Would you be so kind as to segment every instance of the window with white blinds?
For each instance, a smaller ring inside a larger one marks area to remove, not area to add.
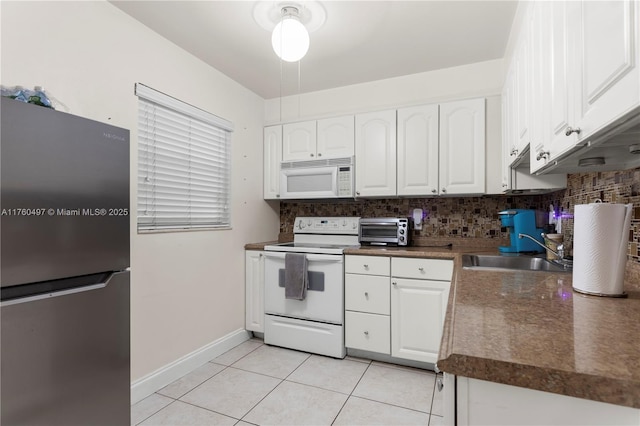
[[[137,220],[139,233],[168,230],[185,230],[205,228],[230,228],[230,158],[232,123],[139,83],[134,88],[139,99],[138,126],[138,193]]]

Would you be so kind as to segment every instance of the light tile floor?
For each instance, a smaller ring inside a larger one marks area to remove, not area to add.
[[[436,373],[429,371],[349,357],[341,360],[265,345],[258,339],[252,339],[241,344],[132,406],[132,425],[210,426],[215,425],[442,425],[442,402],[440,393],[435,390]]]

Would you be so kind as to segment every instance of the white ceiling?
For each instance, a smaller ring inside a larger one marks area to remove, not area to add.
[[[309,52],[300,62],[300,93],[308,92],[495,59],[503,57],[517,5],[516,0],[486,1],[482,0],[462,1],[452,0],[430,1],[320,1],[326,12],[326,23],[311,35]],[[253,20],[254,1],[121,1],[111,0],[112,4],[174,43],[266,99],[298,92],[298,64],[282,63],[271,48],[271,34]],[[276,6],[283,1],[270,1]],[[303,6],[305,1],[296,1]]]

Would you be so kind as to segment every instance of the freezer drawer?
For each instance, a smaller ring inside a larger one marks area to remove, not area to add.
[[[0,423],[4,425],[130,425],[130,331],[129,272],[115,273],[105,286],[96,283],[59,292],[24,298],[25,302],[18,300],[5,301],[0,309],[1,323],[1,385]]]

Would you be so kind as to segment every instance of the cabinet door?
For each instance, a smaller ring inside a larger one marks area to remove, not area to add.
[[[333,158],[350,157],[354,155],[354,143],[355,133],[354,116],[347,116],[318,120],[317,123],[317,156],[321,158]]]
[[[279,198],[280,182],[280,163],[282,159],[282,126],[276,126],[264,127],[264,141],[263,164],[263,199],[275,199]]]
[[[513,96],[511,84],[511,73],[508,72],[502,94],[502,165],[501,182],[502,192],[511,189],[511,178],[510,180],[511,171],[510,166],[513,159],[515,145],[512,142],[512,137],[514,125],[512,118],[513,104]]]
[[[524,22],[524,26],[514,54],[514,69],[516,105],[516,155],[519,156],[521,152],[525,150],[530,141],[530,125],[531,67],[531,60],[530,19],[526,18]]]
[[[356,115],[356,140],[355,144],[356,158],[356,196],[396,196],[396,110],[387,110],[383,111]]]
[[[264,332],[264,255],[262,251],[255,251],[249,250],[245,252],[245,309],[245,326],[246,330],[258,332]]]
[[[437,361],[445,313],[447,304],[450,282],[412,279],[403,279],[392,277],[391,296],[391,355],[395,357],[433,363]]]
[[[439,141],[438,128],[438,105],[427,105],[416,107],[404,108],[397,110],[397,156],[397,166],[398,172],[397,195],[436,195],[438,191],[438,145]]]
[[[531,45],[532,53],[531,91],[530,102],[532,107],[530,112],[531,128],[531,137],[529,157],[530,163],[529,171],[534,172],[546,164],[549,155],[538,155],[544,151],[551,141],[551,67],[551,28],[552,24],[551,15],[552,2],[537,2],[532,5]]]
[[[439,177],[440,193],[444,195],[459,194],[480,194],[485,192],[485,98],[452,102],[440,104],[440,173]]]
[[[569,17],[579,23],[576,33],[579,42],[576,49],[581,72],[573,77],[580,83],[578,93],[577,122],[571,127],[579,127],[581,131],[578,139],[584,139],[613,120],[620,117],[627,111],[640,103],[640,75],[638,65],[640,48],[638,18],[640,5],[637,1],[627,0],[618,1],[584,1],[579,3],[582,12],[577,16]]]
[[[306,160],[312,160],[316,159],[316,121],[309,121],[305,122],[293,123],[283,125],[283,161]]]
[[[543,163],[536,162],[532,164],[531,170],[535,171],[552,159],[557,158],[577,143],[577,134],[573,133],[567,136],[566,131],[569,126],[575,126],[574,113],[577,105],[574,100],[576,96],[576,87],[573,83],[575,75],[579,74],[576,61],[574,41],[575,37],[570,33],[576,26],[575,20],[579,12],[579,3],[571,1],[555,1],[549,3],[550,15],[548,31],[550,35],[550,78],[548,96],[550,101],[548,105],[550,114],[550,141],[540,149],[536,146],[532,147],[531,157],[536,159],[541,151],[549,153]]]

